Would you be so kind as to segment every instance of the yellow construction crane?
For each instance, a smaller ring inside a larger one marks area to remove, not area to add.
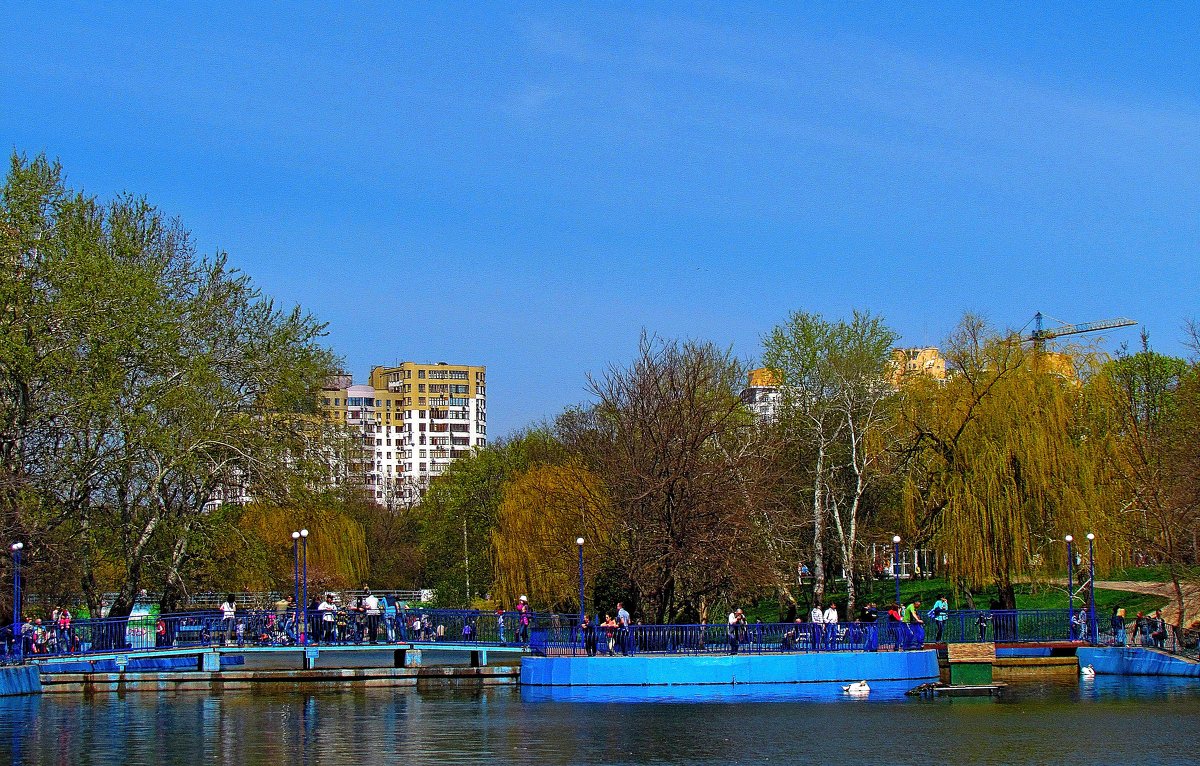
[[[1020,342],[1032,342],[1035,351],[1043,351],[1046,341],[1063,336],[1080,334],[1136,325],[1136,321],[1123,317],[1076,324],[1067,324],[1048,329],[1043,327],[1043,313],[1037,312],[1034,318],[1035,329],[1030,333],[1020,336]]]

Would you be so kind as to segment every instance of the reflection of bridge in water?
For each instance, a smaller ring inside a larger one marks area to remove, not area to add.
[[[924,626],[891,622],[789,623],[606,626],[594,624],[582,631],[575,615],[500,613],[467,610],[386,608],[374,614],[345,609],[334,612],[240,610],[229,620],[216,611],[190,612],[170,615],[76,620],[69,626],[25,626],[19,648],[13,640],[6,641],[7,660],[37,663],[46,672],[71,672],[186,669],[218,671],[224,666],[270,662],[296,668],[353,666],[365,660],[398,668],[425,665],[430,652],[450,663],[484,667],[492,657],[640,654],[680,655],[890,651],[924,647],[943,649],[947,643],[989,641],[1003,647],[1041,648],[1070,654],[1090,632],[1087,625],[1073,622],[1067,610],[986,611],[951,611],[941,625],[941,640],[937,642],[937,621],[927,618]]]

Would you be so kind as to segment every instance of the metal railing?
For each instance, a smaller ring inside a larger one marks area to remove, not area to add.
[[[1147,630],[1138,630],[1136,623],[1131,621],[1126,624],[1123,637],[1118,635],[1111,626],[1098,634],[1098,646],[1120,646],[1158,649],[1162,651],[1194,661],[1200,661],[1200,631],[1193,629],[1184,629],[1171,625],[1165,625],[1161,631],[1151,628]]]
[[[735,627],[722,624],[605,626],[592,624],[582,629],[571,620],[572,624],[560,626],[557,630],[535,629],[531,637],[530,648],[533,653],[548,656],[669,654],[682,655],[723,654],[771,654],[793,652],[846,651],[874,651],[879,647],[877,625],[870,623],[840,623],[833,625],[820,625],[809,623],[755,623]]]
[[[157,616],[74,620],[68,627],[26,622],[18,653],[11,626],[0,629],[0,661],[12,661],[22,655],[29,659],[145,650],[216,646],[330,646],[375,643],[440,642],[486,646],[527,646],[538,654],[689,654],[798,652],[918,649],[927,641],[939,641],[938,621],[929,617],[923,626],[892,622],[885,616],[874,623],[752,623],[734,629],[724,624],[648,625],[608,628],[594,623],[590,631],[581,630],[574,615],[439,609],[401,608],[386,603],[374,615],[353,607],[357,600],[331,611],[240,609],[228,620],[217,610],[201,610]],[[1045,643],[1078,640],[1087,634],[1086,626],[1072,625],[1066,610],[997,611],[950,611],[941,625],[941,642]],[[1166,641],[1172,651],[1194,657],[1199,636],[1195,631],[1172,631]],[[1100,644],[1112,643],[1111,635],[1100,634]]]
[[[347,607],[327,611],[240,609],[226,619],[219,610],[203,610],[163,615],[73,620],[67,627],[38,622],[25,622],[20,633],[21,647],[16,647],[12,625],[0,629],[0,662],[86,656],[98,654],[224,646],[281,647],[302,645],[325,646],[427,642],[466,643],[488,646],[526,646],[535,630],[545,633],[561,625],[558,615],[482,612],[477,610],[399,609],[388,606],[374,613]]]

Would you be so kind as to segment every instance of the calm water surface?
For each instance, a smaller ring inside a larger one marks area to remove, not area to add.
[[[56,695],[0,699],[0,763],[29,764],[455,764],[460,763],[553,764],[861,764],[1200,764],[1200,683],[1191,680],[1103,678],[1092,680],[1014,685],[1006,699],[919,700],[903,697],[899,688],[880,687],[866,700],[845,699],[836,687],[820,685],[623,691],[607,694],[554,694],[513,688],[417,690],[407,689],[320,693],[136,694],[83,699]]]

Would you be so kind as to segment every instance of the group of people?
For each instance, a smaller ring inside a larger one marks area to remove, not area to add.
[[[602,622],[585,614],[579,624],[586,656],[597,656],[600,635],[603,635],[608,654],[612,655],[618,652],[625,656],[629,653],[631,616],[621,601],[616,606],[616,615],[607,612]]]
[[[49,619],[45,621],[39,618],[30,619],[27,617],[22,620],[20,632],[23,652],[28,655],[67,653],[74,651],[75,639],[72,623],[73,619],[70,610],[62,606],[57,606],[51,612]]]
[[[1134,638],[1144,647],[1165,649],[1168,632],[1168,626],[1160,610],[1156,610],[1151,616],[1138,611],[1134,623]],[[1128,644],[1128,636],[1125,610],[1114,606],[1110,619],[1113,636],[1113,643],[1118,646],[1124,646]]]

